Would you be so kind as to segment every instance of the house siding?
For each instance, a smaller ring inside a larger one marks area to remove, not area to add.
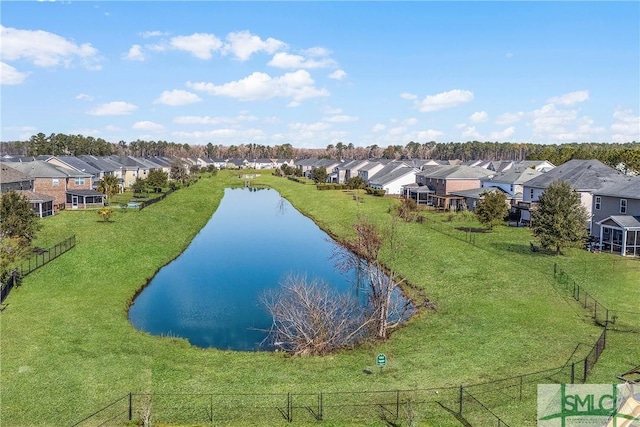
[[[620,199],[627,199],[627,212],[623,215],[640,216],[640,199],[636,199],[629,197],[617,197],[600,195],[601,201],[601,209],[595,209],[595,197],[593,197],[593,214],[591,224],[591,231],[590,235],[596,237],[600,236],[600,227],[597,223],[610,216],[621,215],[620,210]]]

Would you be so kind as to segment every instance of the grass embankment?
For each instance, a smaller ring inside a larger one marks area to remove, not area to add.
[[[151,336],[133,329],[127,319],[127,302],[155,271],[180,253],[215,211],[226,187],[244,183],[234,173],[220,173],[214,179],[206,178],[139,212],[115,212],[112,223],[100,223],[95,212],[66,212],[45,221],[45,237],[53,242],[75,232],[78,247],[28,277],[7,299],[8,307],[1,313],[1,424],[13,426],[70,424],[129,391],[136,393],[304,393],[429,388],[481,382],[563,365],[581,343],[591,346],[601,331],[585,322],[577,304],[559,295],[550,282],[554,257],[528,253],[528,230],[503,228],[477,237],[486,241],[474,246],[437,232],[423,224],[401,224],[398,231],[404,246],[389,262],[437,305],[437,311],[424,311],[385,343],[317,358],[290,358],[280,353],[242,353],[192,347],[184,340]],[[358,202],[346,191],[318,191],[312,186],[264,175],[252,181],[276,188],[299,209],[339,239],[351,234],[351,225],[360,214],[386,225],[391,220],[387,210],[396,202],[392,199],[363,196]],[[456,421],[443,410],[415,410],[414,419],[430,425],[456,425]],[[374,367],[376,353],[385,352],[389,366],[369,376],[362,369]],[[616,273],[624,289],[633,288],[633,278],[626,277],[626,264],[618,263]],[[279,421],[276,411],[271,419],[255,419],[249,423],[271,425]],[[609,255],[583,253],[589,262],[599,262]],[[535,425],[535,413],[526,413],[522,425]],[[566,259],[582,256],[571,253]]]

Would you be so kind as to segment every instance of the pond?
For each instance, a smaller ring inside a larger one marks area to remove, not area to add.
[[[209,221],[180,256],[160,270],[135,300],[129,311],[130,322],[138,329],[156,335],[187,338],[193,346],[245,351],[266,350],[271,349],[261,345],[271,324],[271,318],[258,299],[265,290],[279,287],[283,279],[289,274],[304,275],[309,279],[322,279],[340,291],[356,292],[356,271],[344,272],[335,267],[335,255],[338,245],[312,221],[300,213],[275,190],[267,189],[244,188],[226,190],[218,208]]]

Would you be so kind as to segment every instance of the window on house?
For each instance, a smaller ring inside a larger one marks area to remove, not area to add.
[[[530,190],[530,200],[533,201],[534,195],[534,190],[532,187]]]
[[[76,177],[75,180],[75,185],[84,185],[84,178],[78,177]]]
[[[596,196],[595,199],[595,208],[596,210],[600,210],[601,208],[601,198],[600,196]]]
[[[52,178],[52,186],[56,187],[59,186],[59,179],[54,178],[53,180]]]
[[[620,199],[620,213],[622,214],[626,214],[627,208],[627,200],[625,199]]]

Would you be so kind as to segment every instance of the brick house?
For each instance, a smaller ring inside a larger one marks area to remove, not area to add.
[[[98,192],[92,189],[92,176],[91,174],[57,166],[43,161],[36,160],[32,162],[20,162],[12,163],[11,167],[19,171],[33,179],[33,191],[37,193],[53,197],[53,202],[54,210],[68,209],[78,209],[96,206],[100,206],[104,204],[104,194]]]

